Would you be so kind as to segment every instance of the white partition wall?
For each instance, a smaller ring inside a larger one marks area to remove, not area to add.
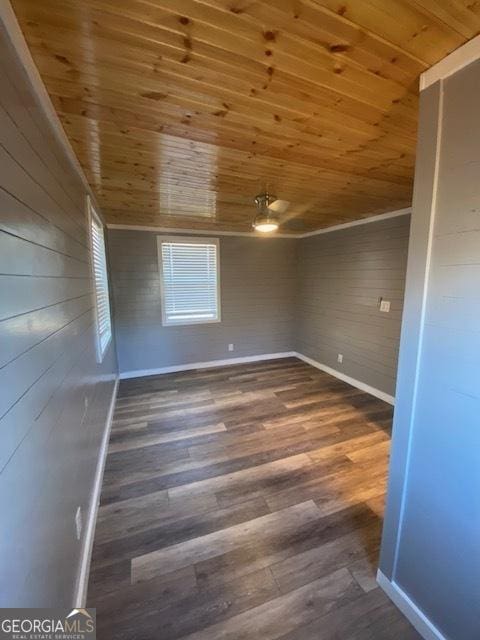
[[[454,65],[443,62],[428,72],[423,82],[412,222],[397,386],[389,492],[382,548],[379,581],[426,638],[447,638],[451,640],[473,640],[480,637],[480,394],[480,130],[478,119],[480,111],[480,61],[472,62],[472,43],[468,43],[465,59],[456,51]],[[480,41],[476,39],[476,52],[480,58]]]

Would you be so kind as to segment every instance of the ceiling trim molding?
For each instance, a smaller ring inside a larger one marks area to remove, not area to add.
[[[424,90],[434,83],[451,75],[479,59],[480,59],[480,35],[475,37],[451,53],[420,75],[420,91]]]
[[[363,218],[346,223],[340,224],[317,230],[296,236],[296,237],[305,238],[349,228],[361,225],[380,221],[404,215],[412,214],[412,208],[410,207]]]
[[[239,236],[261,238],[297,238],[300,236],[293,234],[284,234],[278,233],[270,234],[266,234],[250,232],[244,232],[217,230],[213,229],[206,230],[202,229],[198,229],[167,227],[162,227],[135,225],[114,224],[107,224],[108,229],[139,231],[147,231],[159,233],[199,235],[218,236]]]
[[[278,238],[301,239],[361,225],[379,221],[399,216],[411,214],[412,210],[410,207],[393,211],[325,228],[302,234],[285,234],[279,233],[265,234],[250,232],[227,231],[211,229],[210,230],[147,226],[137,225],[113,224],[107,224],[107,229],[118,230],[143,231],[159,233],[198,235],[221,236],[239,236],[255,238]]]
[[[80,178],[88,195],[92,198],[97,212],[101,214],[101,210],[78,159],[73,149],[55,109],[28,47],[27,43],[23,34],[12,6],[10,0],[5,0],[0,3],[0,21],[4,26],[12,47],[16,53],[31,85],[34,94],[53,131],[54,135],[64,151],[73,168]]]

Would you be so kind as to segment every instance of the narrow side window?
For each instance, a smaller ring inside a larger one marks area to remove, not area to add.
[[[95,292],[96,339],[97,345],[97,361],[102,363],[105,352],[112,338],[111,317],[106,254],[104,232],[104,226],[94,209],[88,197],[88,212],[90,232],[92,268]]]

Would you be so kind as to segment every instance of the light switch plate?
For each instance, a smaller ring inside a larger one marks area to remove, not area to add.
[[[339,353],[337,357],[337,362],[339,363],[343,363],[343,354],[341,354]]]
[[[234,345],[235,344],[232,343],[228,344],[228,351],[234,351]]]
[[[388,313],[390,310],[390,301],[382,300],[380,304],[380,311]]]

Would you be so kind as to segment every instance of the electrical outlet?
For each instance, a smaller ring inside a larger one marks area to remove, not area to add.
[[[82,507],[78,506],[76,511],[75,518],[75,525],[77,541],[81,539],[83,525],[82,520],[82,513],[81,508]]]
[[[89,399],[87,395],[85,395],[84,399],[84,403],[85,411],[89,410],[88,409],[89,403]]]
[[[337,362],[339,363],[343,363],[343,354],[338,353],[340,354],[337,355]]]
[[[228,344],[228,351],[234,351],[234,345],[235,344],[232,343]]]
[[[380,306],[380,311],[383,312],[388,313],[390,310],[390,301],[382,300],[381,299]]]

